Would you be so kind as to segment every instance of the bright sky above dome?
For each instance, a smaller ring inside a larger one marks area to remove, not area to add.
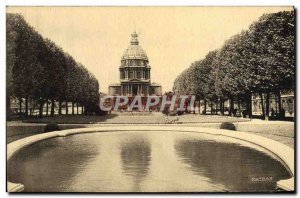
[[[119,69],[121,58],[125,49],[130,45],[131,35],[134,30],[138,33],[139,45],[144,49],[148,56],[151,69],[151,81],[161,83],[164,92],[172,90],[173,83],[178,74],[188,67],[192,62],[202,59],[210,51],[220,48],[225,41],[233,35],[247,29],[251,23],[259,18],[263,13],[271,13],[286,10],[292,10],[292,7],[8,7],[6,12],[15,13],[19,13],[23,15],[26,21],[45,37],[49,38],[80,62],[97,77],[100,83],[100,91],[107,93],[109,83],[119,82]]]

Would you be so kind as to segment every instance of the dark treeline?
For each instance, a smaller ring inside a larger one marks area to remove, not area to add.
[[[7,28],[6,32],[7,48],[7,101],[8,111],[10,108],[10,98],[17,98],[20,103],[20,108],[25,105],[25,118],[30,114],[28,109],[29,103],[33,106],[37,106],[39,110],[39,116],[43,116],[43,108],[46,103],[48,115],[48,104],[50,104],[50,116],[54,115],[55,104],[58,104],[58,114],[61,115],[62,107],[62,103],[66,109],[66,114],[68,114],[68,101],[72,106],[72,114],[74,114],[74,108],[80,105],[87,109],[91,106],[98,104],[99,96],[99,84],[95,77],[81,64],[75,61],[73,57],[68,54],[50,40],[44,38],[27,23],[21,15],[17,14],[7,14],[7,19],[6,24]]]
[[[233,112],[234,104],[242,104],[246,107],[246,111],[249,116],[252,117],[251,97],[254,95],[260,96],[261,100],[266,99],[262,103],[262,109],[263,115],[267,120],[269,115],[270,95],[277,97],[279,109],[281,109],[281,93],[292,91],[294,90],[295,72],[295,22],[294,11],[285,11],[272,14],[265,14],[250,26],[248,30],[242,32],[232,37],[224,43],[221,49],[208,53],[204,59],[195,62],[178,76],[174,82],[173,91],[177,94],[193,94],[198,95],[199,105],[201,100],[204,101],[204,108],[203,113],[206,114],[206,103],[209,102],[216,105],[220,109],[220,113],[224,115],[224,101],[230,100],[229,115]]]

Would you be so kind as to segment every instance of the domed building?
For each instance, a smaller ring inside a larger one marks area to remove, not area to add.
[[[121,64],[119,68],[120,76],[120,83],[116,84],[111,84],[109,87],[109,95],[126,95],[133,96],[137,95],[146,96],[155,94],[156,95],[162,95],[162,90],[161,85],[155,83],[151,83],[151,69],[148,58],[145,51],[140,47],[138,39],[138,35],[135,31],[131,36],[130,46],[125,50],[121,59]]]

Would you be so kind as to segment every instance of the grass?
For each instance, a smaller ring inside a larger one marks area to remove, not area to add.
[[[292,148],[294,148],[294,133],[295,135],[294,123],[292,122],[269,121],[268,121],[263,121],[259,122],[239,123],[235,125],[237,125],[237,130],[242,131],[249,132],[254,134],[263,136],[280,142]]]
[[[73,124],[79,124],[74,126],[63,125],[66,127],[83,127],[92,126],[88,124],[161,124],[165,124],[165,116],[159,112],[154,112],[150,115],[136,114],[130,115],[125,113],[111,114],[104,116],[69,115],[57,116],[53,117],[33,118],[25,120],[23,122],[8,122],[8,132],[9,142],[13,141],[22,137],[36,134],[29,134],[36,129],[37,133],[43,129],[44,127],[42,123]],[[227,116],[204,115],[190,114],[179,116],[179,122],[187,126],[189,125],[202,127],[219,128],[221,122],[232,122],[236,125],[237,131],[243,131],[266,137],[282,143],[294,149],[294,122],[270,121],[251,121],[248,119],[227,117]],[[20,134],[20,131],[25,132]]]
[[[65,115],[50,117],[35,118],[31,118],[24,120],[23,121],[23,122],[28,123],[48,123],[67,124],[90,124],[102,122],[106,122],[108,119],[112,119],[112,118],[117,116],[113,114],[112,114],[104,116],[90,115]]]
[[[133,114],[131,115],[127,113],[118,113],[101,116],[93,115],[89,116],[85,115],[65,115],[59,116],[38,118],[34,118],[23,120],[23,122],[30,123],[46,123],[69,124],[90,124],[99,123],[120,124],[125,123],[138,124],[165,124],[165,115],[159,112],[154,112],[146,115],[142,114]],[[233,122],[240,122],[249,121],[248,119],[236,118],[224,116],[206,115],[190,114],[186,114],[178,117],[180,123],[210,123]]]

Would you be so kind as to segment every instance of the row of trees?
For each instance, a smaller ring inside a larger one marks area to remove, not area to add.
[[[20,102],[24,101],[25,105],[25,116],[28,116],[28,102],[39,107],[39,115],[42,116],[44,104],[51,102],[51,115],[54,115],[55,102],[59,103],[59,114],[61,114],[62,105],[63,101],[68,108],[68,102],[72,102],[73,110],[75,103],[85,106],[87,110],[89,106],[97,104],[99,99],[99,85],[97,80],[94,75],[89,72],[83,65],[75,61],[73,57],[64,51],[50,40],[44,38],[27,23],[21,15],[17,14],[7,14],[7,27],[6,31],[7,47],[7,101],[8,111],[10,108],[10,98],[17,98]],[[66,107],[66,114],[68,110]]]
[[[277,98],[279,109],[281,109],[281,92],[294,91],[295,71],[295,20],[294,11],[285,11],[271,14],[265,14],[252,24],[247,30],[235,35],[225,42],[222,48],[208,53],[204,59],[195,62],[175,79],[173,90],[176,94],[194,94],[198,95],[198,100],[210,101],[210,102],[220,104],[221,113],[224,113],[224,101],[230,99],[230,104],[229,113],[233,112],[234,101],[243,103],[246,107],[246,111],[250,117],[252,112],[251,101],[252,95],[259,95],[261,99],[266,98],[262,102],[263,112],[263,116],[269,116],[270,94],[275,95]]]

